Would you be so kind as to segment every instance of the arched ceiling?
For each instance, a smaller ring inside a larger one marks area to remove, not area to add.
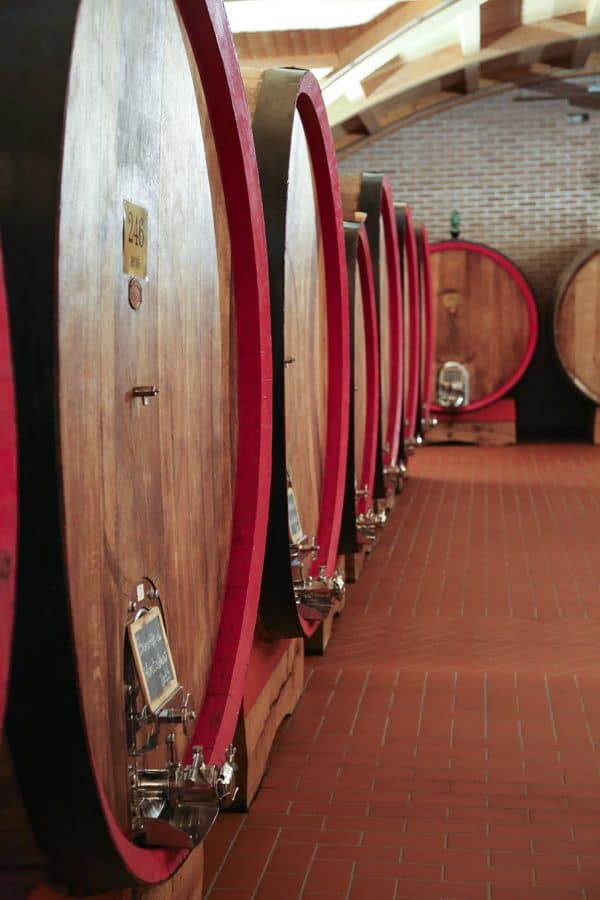
[[[320,79],[340,157],[418,118],[434,114],[454,105],[522,84],[546,97],[555,96],[584,109],[600,109],[600,0],[349,0],[230,0],[225,4],[230,16],[241,64],[262,67],[289,65],[314,69]],[[578,75],[578,85],[570,81]],[[581,82],[581,74],[590,78]]]

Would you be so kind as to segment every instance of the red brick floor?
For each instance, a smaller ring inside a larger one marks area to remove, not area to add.
[[[513,448],[430,447],[422,450],[412,463],[409,483],[358,585],[353,588],[324,659],[307,659],[306,690],[295,713],[280,732],[261,791],[249,815],[222,815],[207,842],[206,896],[212,900],[287,900],[326,897],[354,900],[472,900],[593,900],[600,897],[600,680],[600,449],[579,445],[530,445]]]

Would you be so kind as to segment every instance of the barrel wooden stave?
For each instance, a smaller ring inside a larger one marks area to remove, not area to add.
[[[295,493],[300,521],[306,536],[317,536],[319,525],[327,438],[328,348],[325,284],[322,256],[322,238],[317,199],[315,195],[310,152],[300,116],[295,112],[291,143],[285,241],[285,267],[284,356],[293,362],[285,363],[284,373],[286,462]],[[304,561],[305,575],[309,575],[310,557]]]
[[[167,879],[186,857],[181,852],[140,850],[129,842],[124,695],[125,627],[137,583],[148,577],[159,587],[179,681],[192,692],[200,714],[194,741],[204,743],[208,757],[219,761],[233,733],[252,639],[266,526],[270,425],[270,365],[264,233],[258,197],[248,118],[224,12],[217,2],[110,2],[99,7],[85,0],[80,6],[66,4],[48,29],[42,5],[22,20],[11,10],[12,37],[50,43],[51,53],[35,55],[41,70],[54,54],[61,65],[51,67],[53,128],[46,137],[37,123],[30,134],[16,115],[13,156],[6,157],[19,205],[10,194],[1,201],[9,240],[11,281],[17,288],[12,309],[23,427],[24,546],[25,574],[20,584],[20,628],[9,721],[11,743],[31,821],[55,873],[80,889],[97,890],[137,880],[153,883]],[[148,281],[141,280],[143,304],[136,312],[128,304],[128,277],[122,273],[123,200],[134,201],[148,209]],[[20,162],[23,141],[44,157],[43,171],[54,173],[41,205],[31,201],[35,191]],[[60,737],[46,753],[43,773],[26,723],[28,704],[34,704],[40,733]],[[52,341],[54,229],[59,187],[57,362]],[[50,452],[56,428],[47,374],[56,368],[60,473]],[[145,406],[130,395],[133,385],[157,384],[161,393]],[[60,97],[67,97],[63,166]],[[143,760],[164,767],[166,747]],[[26,269],[31,245],[38,261],[33,278]],[[237,391],[247,402],[237,422]],[[220,132],[213,142],[207,107]],[[231,302],[232,275],[240,328]],[[232,271],[229,234],[237,250]],[[31,600],[47,598],[34,612]],[[41,514],[47,534],[38,535]],[[65,66],[73,42],[71,70]],[[40,234],[31,233],[35,215]],[[67,821],[72,839],[63,839]],[[204,68],[202,83],[195,60]]]
[[[403,438],[413,441],[419,430],[419,411],[421,388],[420,372],[422,364],[420,290],[420,271],[416,237],[411,208],[408,204],[395,203],[395,207],[399,249],[401,262],[403,305],[404,359],[403,428]]]
[[[372,173],[342,173],[340,179],[344,217],[352,221],[357,212],[366,213],[366,226],[374,272],[379,338],[380,378],[380,399],[379,410],[380,420],[375,480],[375,496],[380,497],[387,495],[383,468],[397,461],[400,435],[403,383],[403,329],[399,253],[391,188],[385,176]]]
[[[364,489],[363,475],[367,419],[368,385],[367,352],[366,342],[364,305],[366,301],[361,282],[360,262],[356,258],[355,267],[354,341],[354,382],[353,386],[354,394],[354,465],[358,488]]]
[[[561,366],[567,377],[581,393],[597,405],[600,405],[600,362],[597,349],[600,341],[600,305],[598,301],[598,287],[600,283],[600,246],[594,245],[583,250],[561,275],[555,296],[553,323],[554,343]]]
[[[382,434],[384,445],[384,456],[386,452],[385,448],[388,443],[388,434],[390,426],[390,399],[392,388],[391,380],[392,354],[393,350],[391,329],[385,329],[384,323],[389,323],[392,313],[390,301],[390,278],[387,264],[380,264],[378,273],[379,283],[379,317],[381,325],[380,338],[380,367],[381,391],[380,410]],[[384,252],[386,245],[384,222],[380,218],[379,227],[379,244]]]
[[[417,230],[418,253],[420,262],[421,293],[420,364],[420,408],[418,412],[420,431],[426,430],[431,416],[435,386],[435,354],[437,337],[436,322],[436,302],[432,284],[431,261],[430,247],[426,225],[422,223]]]
[[[322,617],[316,612],[308,618],[298,611],[292,581],[288,523],[287,482],[289,474],[296,498],[302,532],[308,537],[316,536],[318,551],[302,559],[303,577],[317,575],[323,566],[327,576],[334,575],[342,512],[347,443],[349,376],[349,334],[342,218],[333,142],[319,88],[312,74],[299,70],[277,69],[267,70],[247,69],[243,73],[253,124],[265,211],[270,271],[274,377],[273,398],[273,464],[269,527],[261,599],[261,620],[272,637],[310,636],[318,627]]]
[[[377,450],[377,428],[379,420],[379,391],[380,355],[377,322],[374,281],[368,238],[365,227],[361,226],[359,231],[357,259],[360,278],[359,296],[361,304],[361,312],[357,317],[360,321],[360,336],[363,342],[362,348],[357,343],[357,349],[364,361],[364,373],[360,390],[364,395],[356,437],[362,448],[362,458],[356,471],[360,473],[359,482],[363,489],[367,489],[367,496],[361,499],[358,505],[358,512],[365,512],[373,506],[375,474]]]
[[[348,277],[350,322],[351,376],[350,411],[346,487],[339,548],[340,554],[355,554],[359,549],[356,521],[357,515],[372,509],[379,415],[379,356],[374,284],[368,240],[364,224],[344,223]],[[357,488],[363,495],[357,497]]]
[[[474,409],[488,404],[508,391],[523,373],[532,355],[537,334],[537,316],[532,295],[523,277],[508,259],[489,247],[464,241],[455,241],[431,245],[431,288],[436,309],[435,324],[436,337],[435,372],[445,361],[454,360],[466,366],[470,375],[470,400],[467,408]],[[457,313],[450,313],[444,303],[444,297],[449,292],[459,295]]]

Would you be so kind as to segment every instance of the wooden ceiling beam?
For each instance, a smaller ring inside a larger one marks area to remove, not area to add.
[[[488,0],[481,8],[481,21],[482,43],[485,47],[485,41],[488,34],[494,34],[509,31],[522,24],[522,4],[523,0]]]
[[[283,52],[262,55],[244,56],[238,55],[241,65],[262,69],[276,67],[294,67],[308,69],[314,69],[321,68],[325,69],[334,68],[337,63],[337,54],[330,53],[298,52]]]
[[[569,63],[565,68],[576,69],[581,69],[586,66],[589,56],[600,48],[600,35],[596,35],[581,39],[576,42],[571,55]]]
[[[467,58],[474,56],[481,51],[481,23],[480,6],[477,4],[459,16],[459,24],[460,44],[463,55]]]
[[[442,91],[446,91],[451,93],[466,94],[474,93],[479,89],[480,83],[480,65],[474,64],[442,78],[438,82]]]
[[[339,52],[339,69],[352,63],[358,58],[397,32],[410,25],[423,16],[431,14],[435,9],[444,6],[439,0],[410,0],[410,2],[399,2],[376,18],[364,28],[358,36],[347,43]]]
[[[357,27],[325,30],[316,29],[281,31],[247,32],[234,34],[234,39],[238,56],[242,64],[264,67],[282,65],[287,66],[294,65],[304,68],[336,68],[339,64],[339,49],[347,43],[358,31]]]
[[[374,134],[379,131],[381,126],[378,118],[374,110],[367,109],[360,114],[359,118],[366,131],[370,135]]]
[[[589,27],[600,25],[600,0],[587,0],[586,13],[586,25]]]
[[[590,37],[600,37],[597,33],[592,35],[584,27],[568,23],[565,30],[562,20],[553,19],[532,25],[519,26],[508,32],[501,32],[494,35],[488,34],[485,48],[469,61],[473,64],[483,65],[497,59],[512,55],[518,55],[520,64],[530,64],[541,60],[544,54],[551,54],[553,45],[558,55],[572,53],[575,42]],[[364,109],[390,100],[396,95],[437,78],[443,78],[464,68],[464,59],[460,46],[456,45],[410,61],[388,76],[363,100],[349,102],[345,100],[332,106],[329,111],[332,124],[336,124],[346,117],[360,113]]]

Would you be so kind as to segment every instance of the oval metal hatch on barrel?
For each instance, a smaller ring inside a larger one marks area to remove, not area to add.
[[[431,287],[436,313],[436,333],[435,372],[447,361],[457,362],[466,368],[469,378],[470,401],[460,409],[477,410],[501,398],[515,386],[524,373],[532,357],[537,339],[538,319],[534,298],[524,277],[511,261],[497,251],[484,245],[459,240],[431,244],[430,248],[431,270]],[[434,403],[431,407],[439,412],[442,408]]]
[[[9,742],[31,824],[56,878],[86,894],[138,882],[153,884],[168,879],[186,858],[186,851],[141,848],[132,841],[132,794],[136,763],[128,737],[127,628],[135,612],[159,602],[178,680],[197,702],[192,718],[187,693],[170,721],[194,722],[189,741],[181,734],[148,753],[143,764],[159,771],[173,753],[192,767],[221,761],[234,734],[257,613],[267,518],[270,471],[271,367],[267,261],[261,201],[248,110],[226,15],[219,0],[84,0],[59,4],[14,4],[0,14],[3,122],[8,137],[2,162],[9,174],[1,200],[17,389],[22,429],[20,448],[20,565],[12,683],[7,716]],[[192,744],[203,744],[205,757],[192,760]],[[132,304],[131,278],[140,284]]]
[[[349,409],[349,336],[344,238],[335,151],[321,93],[314,75],[303,70],[282,68],[263,71],[248,69],[243,72],[251,110],[265,214],[270,274],[273,363],[273,444],[270,516],[261,598],[261,619],[272,636],[283,637],[312,634],[325,616],[340,582],[334,582],[344,489]],[[305,541],[291,541],[288,514],[288,486],[295,492],[294,516],[299,521]]]
[[[600,406],[600,355],[598,351],[600,344],[600,245],[596,244],[584,249],[569,265],[561,275],[555,294],[553,320],[553,337],[558,359],[567,378],[581,393],[596,404]]]

